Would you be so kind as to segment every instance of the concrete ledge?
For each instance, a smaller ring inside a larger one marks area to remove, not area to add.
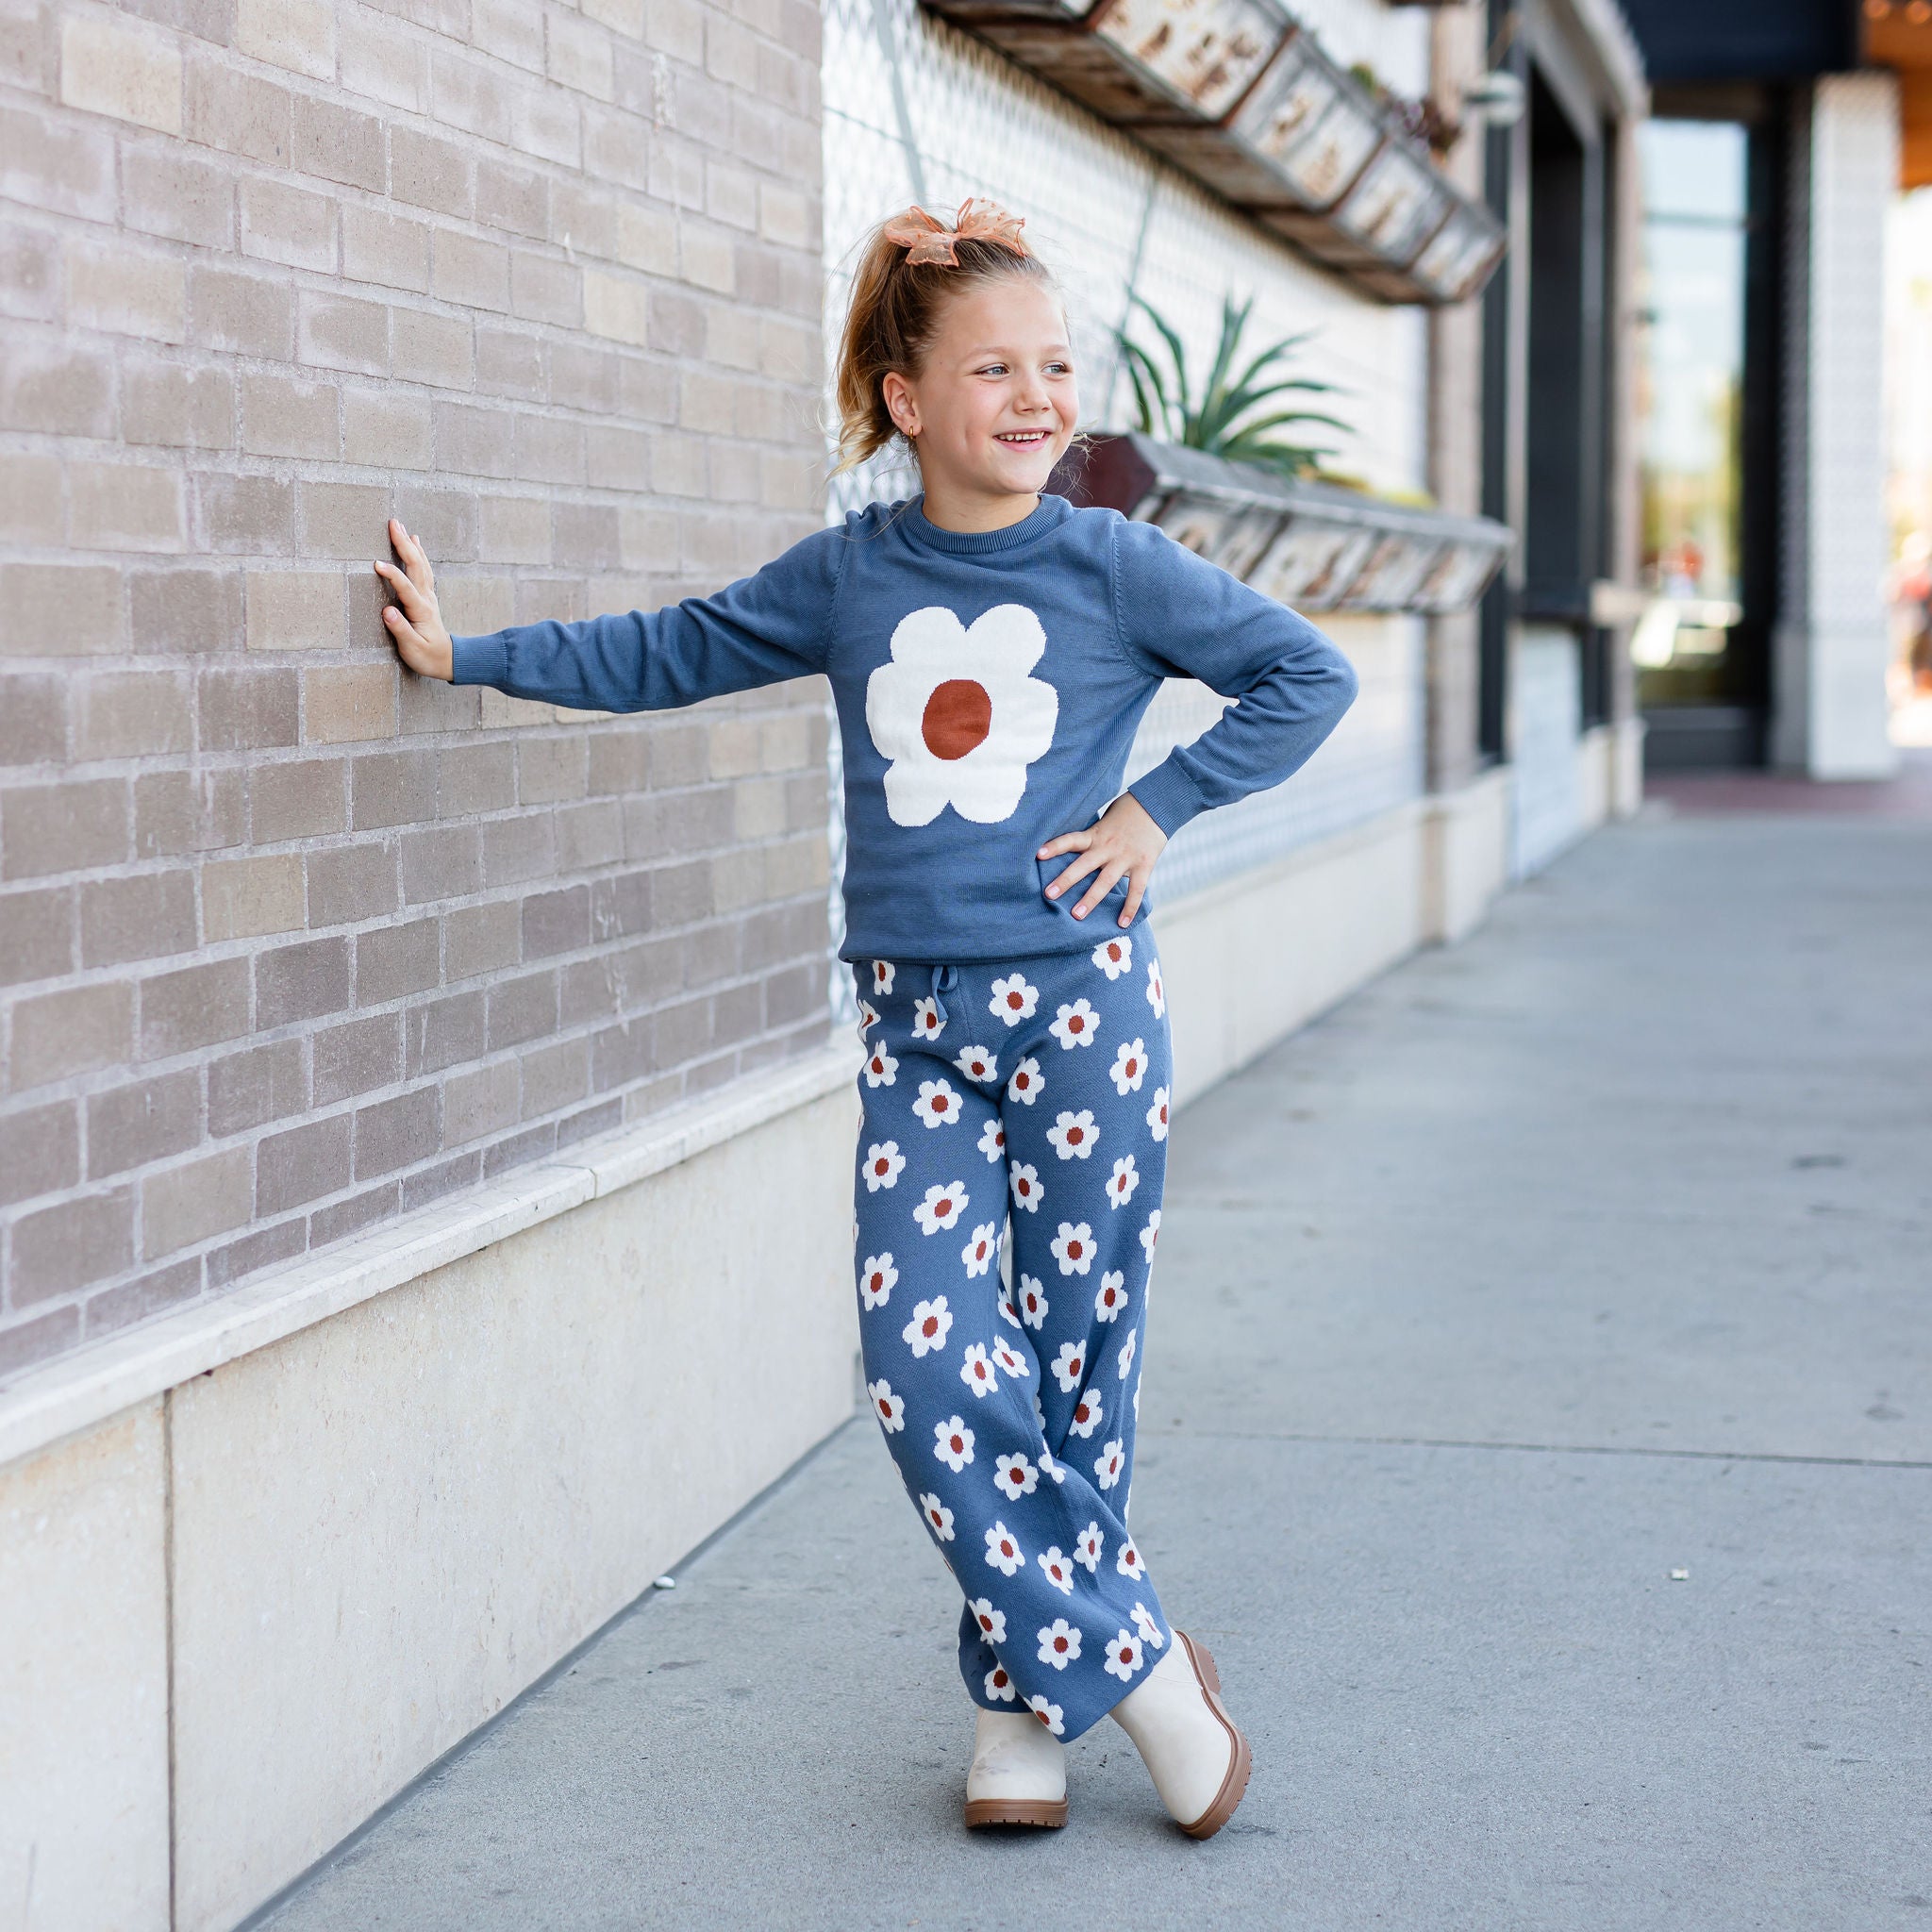
[[[1507,767],[1498,765],[1485,772],[1456,792],[1433,794],[1426,802],[1422,825],[1424,838],[1421,937],[1425,942],[1453,943],[1474,931],[1507,884],[1511,776]]]
[[[581,1145],[567,1158],[519,1170],[504,1180],[384,1224],[326,1253],[264,1275],[230,1294],[142,1326],[19,1378],[0,1391],[0,1467],[160,1392],[581,1205],[654,1174],[836,1089],[857,1075],[858,1048],[833,1043],[776,1073]]]

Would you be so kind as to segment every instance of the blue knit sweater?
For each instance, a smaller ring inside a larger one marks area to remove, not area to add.
[[[1169,836],[1199,812],[1286,780],[1332,730],[1357,690],[1353,667],[1316,628],[1149,526],[1045,494],[1033,513],[1006,529],[964,535],[937,527],[915,501],[857,511],[712,596],[576,624],[544,623],[455,639],[454,679],[564,706],[622,711],[666,708],[817,672],[829,677],[842,736],[847,839],[844,958],[944,963],[1088,949],[1116,927],[1126,882],[1082,921],[1069,909],[1091,880],[1050,902],[1042,888],[1074,860],[1033,856],[1053,836],[1088,827],[1118,793],[1136,727],[1163,678],[1191,675],[1236,701],[1209,729],[1135,781],[1130,791]]]

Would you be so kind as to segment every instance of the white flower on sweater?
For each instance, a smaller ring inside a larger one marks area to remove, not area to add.
[[[1144,1251],[1147,1263],[1151,1270],[1155,1257],[1161,1219],[1161,1210],[1158,1207],[1151,1212],[1147,1223],[1141,1232],[1140,1239]]]
[[[1138,1037],[1118,1048],[1109,1074],[1119,1094],[1123,1097],[1141,1087],[1144,1078],[1148,1062],[1144,1041]]]
[[[915,999],[913,1008],[913,1032],[921,1038],[929,1041],[936,1038],[945,1025],[945,1017],[941,1013],[937,997],[925,996]]]
[[[1121,1353],[1116,1371],[1118,1380],[1124,1382],[1131,1372],[1138,1338],[1137,1332],[1130,1332]]]
[[[912,1314],[902,1332],[916,1359],[929,1353],[943,1351],[953,1320],[945,1296],[941,1295],[915,1304]]]
[[[956,1415],[935,1425],[935,1457],[945,1462],[956,1474],[974,1460],[974,1435],[959,1416]]]
[[[988,1120],[984,1124],[976,1145],[989,1162],[997,1162],[1005,1153],[1006,1147],[1005,1130],[999,1120],[995,1117]]]
[[[1044,1193],[1037,1171],[1031,1164],[1014,1161],[1009,1168],[1009,1185],[1015,1206],[1029,1213],[1036,1211]]]
[[[898,1273],[890,1251],[866,1257],[860,1270],[859,1284],[863,1306],[868,1310],[883,1306],[888,1302],[891,1289],[898,1279]]]
[[[1004,1280],[1000,1283],[996,1304],[997,1311],[1002,1319],[1017,1329],[1023,1326],[1022,1319],[1013,1304],[1011,1288]]]
[[[894,1085],[898,1060],[882,1046],[874,1048],[865,1062],[863,1071],[868,1086],[874,1087]]]
[[[873,962],[874,994],[885,996],[891,994],[895,975],[895,965],[891,961],[876,960]]]
[[[1132,941],[1129,937],[1118,936],[1105,939],[1095,946],[1091,956],[1091,963],[1104,972],[1110,982],[1116,980],[1132,966]]]
[[[1021,1061],[1008,1080],[1006,1091],[1008,1098],[1030,1107],[1037,1098],[1044,1084],[1037,1058],[1028,1056]]]
[[[1099,1486],[1103,1491],[1109,1490],[1119,1482],[1124,1464],[1124,1442],[1117,1439],[1107,1443],[1093,1466]]]
[[[1004,1337],[997,1337],[991,1346],[991,1359],[997,1369],[1011,1377],[1024,1380],[1030,1376],[1031,1371],[1027,1358],[1010,1345]]]
[[[1064,1735],[1063,1707],[1051,1703],[1042,1693],[1027,1698],[1027,1706],[1036,1717],[1055,1737]]]
[[[986,1274],[997,1253],[998,1238],[995,1224],[989,1223],[976,1225],[971,1239],[961,1251],[968,1278]]]
[[[1050,1246],[1062,1274],[1087,1274],[1091,1269],[1095,1250],[1090,1225],[1084,1222],[1076,1224],[1059,1222],[1058,1232]]]
[[[868,1193],[892,1188],[907,1163],[895,1141],[890,1140],[868,1146],[863,1172]]]
[[[1095,1299],[1095,1311],[1097,1320],[1110,1324],[1126,1307],[1129,1298],[1124,1289],[1124,1276],[1121,1271],[1108,1271],[1103,1274],[1102,1281]]]
[[[955,1057],[954,1064],[965,1078],[977,1083],[991,1082],[997,1078],[997,1063],[995,1055],[986,1048],[969,1044]]]
[[[868,1000],[861,997],[858,1000],[858,1033],[862,1043],[871,1026],[878,1023],[879,1014]]]
[[[1077,1627],[1071,1624],[1063,1618],[1057,1618],[1051,1625],[1041,1628],[1038,1633],[1038,1659],[1062,1671],[1080,1655],[1081,1636]]]
[[[1066,1476],[1065,1466],[1057,1461],[1050,1451],[1042,1444],[1039,1452],[1039,1466],[1041,1472],[1050,1477],[1057,1485],[1064,1483]]]
[[[897,825],[926,825],[948,805],[973,824],[996,824],[1012,816],[1024,791],[1028,767],[1050,748],[1058,714],[1058,694],[1050,683],[1029,675],[1045,648],[1046,637],[1034,611],[1015,603],[988,609],[968,629],[950,608],[929,606],[901,618],[891,639],[891,661],[874,668],[867,681],[865,716],[874,745],[889,762],[884,780],[887,811]]]
[[[913,1208],[913,1216],[923,1232],[929,1236],[941,1229],[951,1229],[971,1201],[961,1182],[949,1184],[935,1184],[928,1188],[924,1201]]]
[[[969,1607],[976,1622],[983,1639],[990,1644],[998,1645],[1006,1641],[1006,1618],[1004,1612],[994,1607],[990,1599],[982,1597],[970,1602]]]
[[[1002,1522],[998,1521],[985,1532],[986,1561],[1008,1577],[1011,1576],[1025,1563],[1024,1556],[1017,1541]]]
[[[1050,1366],[1063,1392],[1070,1393],[1078,1388],[1085,1369],[1084,1351],[1079,1343],[1070,1341],[1063,1342]]]
[[[1104,1553],[1105,1538],[1097,1520],[1092,1520],[1076,1539],[1074,1554],[1074,1559],[1089,1571],[1090,1574],[1096,1574]]]
[[[1164,1141],[1168,1135],[1170,1092],[1166,1086],[1157,1088],[1146,1115],[1147,1124],[1156,1142]]]
[[[1035,1557],[1050,1584],[1063,1594],[1071,1595],[1074,1587],[1073,1563],[1057,1546]]]
[[[996,1462],[996,1487],[1004,1493],[1015,1498],[1033,1492],[1038,1484],[1039,1471],[1022,1452],[999,1457]]]
[[[1047,1138],[1061,1159],[1087,1158],[1100,1137],[1091,1109],[1082,1109],[1077,1112],[1062,1109],[1057,1114],[1055,1125],[1047,1130]]]
[[[1165,1009],[1164,991],[1158,959],[1150,959],[1147,968],[1146,997],[1157,1019],[1163,1017]]]
[[[1160,1634],[1158,1622],[1142,1603],[1137,1601],[1132,1607],[1130,1617],[1143,1643],[1150,1648],[1158,1650],[1164,1647],[1164,1640]]]
[[[1082,997],[1070,1004],[1062,1004],[1058,1008],[1056,1020],[1050,1024],[1048,1030],[1058,1041],[1064,1051],[1070,1051],[1078,1046],[1090,1046],[1096,1036],[1098,1016],[1086,998]]]
[[[920,1497],[920,1507],[936,1540],[942,1541],[953,1541],[955,1535],[953,1511],[944,1506],[936,1494],[926,1493]]]
[[[1042,1328],[1048,1310],[1049,1305],[1041,1283],[1023,1272],[1020,1277],[1019,1301],[1021,1314],[1024,1324],[1037,1331]]]
[[[867,1385],[867,1391],[884,1430],[889,1433],[902,1432],[905,1425],[905,1401],[893,1391],[888,1380],[882,1378]]]
[[[1140,1176],[1134,1157],[1130,1154],[1115,1160],[1107,1189],[1110,1208],[1118,1208],[1129,1201],[1138,1184]]]
[[[1133,1579],[1141,1579],[1146,1573],[1132,1541],[1123,1544],[1117,1555],[1116,1569],[1121,1575]]]
[[[1124,1682],[1129,1682],[1145,1661],[1141,1641],[1131,1633],[1122,1627],[1108,1646],[1104,1667],[1106,1672],[1116,1676]]]
[[[1103,1419],[1103,1408],[1097,1394],[1091,1390],[1084,1392],[1076,1404],[1069,1424],[1071,1432],[1083,1438],[1091,1437]]]
[[[961,1097],[945,1078],[922,1081],[911,1109],[929,1129],[958,1122],[961,1117]]]
[[[1003,1666],[997,1665],[986,1674],[985,1690],[988,1697],[997,1701],[1010,1703],[1016,1701],[1017,1691],[1012,1680]]]
[[[960,1377],[972,1390],[975,1397],[982,1398],[997,1390],[997,1377],[984,1344],[974,1343],[965,1349]]]

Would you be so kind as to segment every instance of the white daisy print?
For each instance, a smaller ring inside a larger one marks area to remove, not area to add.
[[[1143,1040],[1137,1038],[1118,1047],[1109,1074],[1118,1093],[1123,1097],[1141,1087],[1147,1069],[1147,1057]]]
[[[1164,1646],[1164,1641],[1159,1632],[1158,1622],[1144,1605],[1137,1601],[1131,1610],[1130,1617],[1142,1641],[1146,1646],[1158,1650]]]
[[[1051,1625],[1041,1628],[1038,1633],[1038,1656],[1040,1660],[1062,1671],[1080,1655],[1081,1632],[1063,1618],[1057,1618]]]
[[[991,982],[989,1010],[1010,1027],[1032,1017],[1037,1009],[1039,990],[1027,983],[1023,974],[1017,973]]]
[[[1043,1443],[1039,1453],[1039,1465],[1041,1472],[1049,1476],[1057,1485],[1065,1483],[1066,1468],[1058,1462]]]
[[[884,1430],[890,1434],[903,1431],[905,1424],[905,1400],[893,1391],[889,1381],[884,1378],[867,1385],[867,1392]]]
[[[907,1163],[895,1141],[889,1140],[869,1146],[866,1154],[863,1172],[868,1193],[892,1188]]]
[[[1055,1125],[1047,1130],[1047,1139],[1062,1160],[1089,1158],[1099,1137],[1091,1110],[1082,1109],[1077,1112],[1062,1109],[1057,1114]]]
[[[1030,1374],[1030,1368],[1025,1357],[1011,1346],[1004,1338],[995,1338],[991,1350],[992,1362],[999,1371],[1015,1379],[1026,1379]]]
[[[1015,1498],[1033,1492],[1038,1484],[1039,1471],[1023,1453],[1015,1453],[998,1457],[996,1464],[996,1486],[1004,1493]]]
[[[998,1389],[997,1376],[983,1344],[974,1343],[965,1349],[960,1377],[972,1390],[975,1397],[983,1397]]]
[[[889,1086],[894,1084],[898,1060],[882,1046],[876,1046],[864,1063],[863,1074],[869,1087]]]
[[[1062,1221],[1058,1225],[1058,1232],[1050,1246],[1063,1275],[1086,1274],[1091,1268],[1095,1251],[1090,1225],[1083,1222],[1076,1224]]]
[[[978,1149],[990,1162],[997,1162],[1005,1153],[1006,1140],[1004,1128],[997,1118],[988,1119],[983,1127],[977,1142]]]
[[[919,1038],[928,1041],[935,1039],[942,1031],[946,1022],[939,1008],[937,997],[925,996],[915,999],[913,1007],[913,1031]]]
[[[1030,1107],[1037,1098],[1044,1084],[1041,1076],[1038,1059],[1028,1057],[1022,1060],[1008,1079],[1006,1091],[1009,1099]]]
[[[1024,1565],[1025,1558],[1017,1541],[1002,1522],[998,1521],[985,1532],[986,1561],[1009,1578]]]
[[[968,1277],[974,1277],[987,1273],[998,1251],[998,1232],[995,1223],[979,1224],[961,1252]]]
[[[1022,1320],[1013,1303],[1009,1286],[1003,1281],[1000,1286],[996,1307],[1001,1318],[1016,1328],[1023,1327]]]
[[[974,1434],[958,1415],[955,1415],[935,1426],[935,1457],[944,1462],[957,1474],[974,1460]]]
[[[1035,1558],[1050,1583],[1064,1594],[1071,1594],[1074,1585],[1073,1560],[1065,1557],[1057,1545]]]
[[[1015,1206],[1028,1212],[1036,1212],[1044,1191],[1036,1169],[1028,1163],[1013,1162],[1009,1170],[1009,1186]]]
[[[1146,1261],[1150,1268],[1153,1264],[1161,1219],[1161,1210],[1158,1208],[1151,1211],[1149,1219],[1140,1235],[1140,1240],[1144,1251]]]
[[[1109,1644],[1104,1667],[1106,1672],[1128,1683],[1145,1661],[1141,1641],[1123,1627]]]
[[[1104,972],[1110,982],[1116,980],[1132,967],[1132,941],[1126,937],[1109,937],[1097,944],[1091,955],[1091,963]]]
[[[1138,1338],[1137,1333],[1130,1332],[1122,1352],[1117,1367],[1117,1378],[1124,1383],[1131,1372]]]
[[[930,1353],[943,1350],[953,1319],[944,1295],[916,1303],[911,1317],[901,1333],[917,1358]]]
[[[1069,1341],[1062,1343],[1056,1357],[1050,1366],[1063,1392],[1071,1393],[1079,1386],[1085,1368],[1084,1351],[1079,1343]]]
[[[1070,1005],[1062,1004],[1057,1008],[1057,1017],[1048,1029],[1064,1050],[1091,1044],[1096,1034],[1098,1016],[1087,999],[1081,997]]]
[[[1152,1103],[1147,1110],[1146,1121],[1156,1143],[1164,1141],[1168,1136],[1170,1093],[1168,1088],[1161,1086],[1155,1090]]]
[[[1038,1331],[1042,1328],[1049,1307],[1049,1304],[1041,1282],[1023,1273],[1020,1277],[1019,1305],[1022,1317],[1026,1325]]]
[[[1124,1465],[1124,1443],[1117,1439],[1107,1443],[1093,1464],[1099,1486],[1103,1491],[1111,1489],[1118,1483]]]
[[[1097,1394],[1090,1390],[1082,1394],[1074,1408],[1069,1426],[1072,1432],[1083,1438],[1090,1438],[1103,1419],[1103,1408]]]
[[[1062,1736],[1064,1732],[1062,1706],[1053,1704],[1042,1694],[1037,1694],[1027,1699],[1027,1707],[1039,1720],[1056,1737]]]
[[[1006,1618],[1004,1612],[994,1607],[990,1599],[982,1597],[970,1602],[969,1608],[974,1618],[983,1640],[993,1646],[1006,1641]]]
[[[1108,1271],[1103,1274],[1102,1281],[1095,1299],[1095,1312],[1097,1320],[1108,1324],[1113,1323],[1127,1306],[1129,1298],[1124,1289],[1124,1274],[1118,1271]]]
[[[942,1077],[936,1080],[922,1081],[911,1108],[928,1129],[958,1122],[961,1117],[961,1095]]]
[[[1003,1666],[996,1665],[987,1674],[985,1680],[985,1692],[990,1699],[1008,1703],[1016,1701],[1017,1691],[1012,1680]]]
[[[942,1229],[951,1229],[971,1201],[961,1182],[948,1184],[935,1184],[927,1189],[924,1201],[913,1208],[913,1216],[924,1233],[929,1236]]]
[[[890,1251],[866,1257],[860,1270],[859,1284],[863,1307],[869,1310],[885,1305],[899,1276]]]
[[[964,1048],[956,1056],[954,1063],[964,1077],[976,1083],[987,1083],[997,1079],[997,1063],[995,1055],[983,1046],[972,1045]]]
[[[1091,1521],[1075,1541],[1074,1558],[1092,1574],[1096,1574],[1104,1553],[1105,1538],[1097,1521]]]
[[[1028,767],[1049,750],[1059,711],[1056,687],[1030,675],[1046,646],[1045,634],[1036,614],[1022,604],[1004,604],[983,612],[969,628],[943,606],[929,606],[901,618],[891,638],[891,660],[874,668],[866,684],[865,719],[875,748],[889,762],[883,782],[888,814],[897,825],[927,825],[949,805],[960,817],[977,824],[997,824],[1012,816],[1025,789]]]
[[[1116,1557],[1116,1570],[1121,1575],[1137,1580],[1144,1576],[1145,1571],[1134,1543],[1130,1541],[1122,1545]]]
[[[1147,969],[1146,997],[1157,1019],[1163,1017],[1165,1009],[1164,991],[1158,960],[1150,958]]]
[[[1124,1205],[1130,1200],[1139,1181],[1140,1176],[1134,1157],[1130,1154],[1116,1159],[1107,1188],[1109,1208],[1117,1208]]]
[[[946,1507],[936,1494],[926,1493],[920,1497],[920,1506],[930,1529],[939,1541],[949,1541],[955,1539],[954,1515],[950,1508]]]
[[[858,1032],[861,1043],[872,1026],[878,1022],[879,1014],[870,1002],[860,996],[858,1003]]]
[[[874,994],[881,996],[891,995],[895,974],[895,965],[891,961],[874,960],[873,964]]]

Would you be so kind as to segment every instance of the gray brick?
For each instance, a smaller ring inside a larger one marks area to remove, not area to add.
[[[591,891],[591,919],[592,935],[599,941],[641,935],[652,929],[652,874],[641,871],[597,880]]]
[[[294,331],[294,291],[287,280],[263,274],[196,264],[190,277],[191,336],[200,347],[286,361],[292,354]]]
[[[265,1029],[344,1010],[350,1004],[349,941],[339,937],[291,944],[258,957],[255,962],[257,1026]]]
[[[462,149],[440,138],[399,127],[390,129],[390,192],[395,200],[458,217],[468,217],[473,206],[474,193],[470,160]]]
[[[134,781],[135,857],[139,859],[179,857],[224,850],[241,844],[246,836],[244,774],[238,770],[204,767],[198,770],[154,773],[138,776]]]
[[[436,817],[437,754],[427,749],[375,754],[356,758],[352,765],[353,824],[358,830],[420,823]]]
[[[491,889],[555,874],[554,831],[547,813],[488,821],[481,827],[483,882]]]
[[[582,805],[558,807],[553,819],[558,869],[561,873],[576,873],[618,863],[625,854],[625,830],[622,806],[617,800],[597,800]]]
[[[603,1028],[591,1039],[592,1091],[602,1092],[638,1081],[657,1069],[653,1021],[647,1017]]]
[[[552,892],[532,895],[522,903],[522,949],[524,959],[530,960],[578,948],[589,942],[591,895],[590,888],[579,884]]]
[[[463,896],[479,890],[483,882],[480,829],[473,824],[459,824],[405,833],[401,841],[405,900],[411,905]]]
[[[446,1146],[458,1146],[502,1131],[517,1123],[519,1116],[520,1070],[515,1059],[505,1059],[448,1075],[443,1089],[442,1137]]]
[[[4,840],[4,866],[0,866],[0,876],[13,880],[120,863],[130,855],[127,786],[121,778],[13,787],[0,794],[0,840]]]
[[[199,678],[199,736],[204,750],[255,750],[295,745],[299,738],[300,678],[294,670],[205,670]]]
[[[615,1131],[625,1124],[625,1107],[623,1097],[614,1097],[604,1102],[580,1109],[558,1122],[555,1129],[557,1149],[560,1149],[592,1137]]]
[[[437,805],[440,817],[462,818],[508,808],[515,804],[515,749],[508,741],[445,748],[438,754]]]
[[[396,1213],[399,1187],[391,1180],[319,1210],[308,1218],[309,1247],[318,1248],[360,1232]]]
[[[307,1246],[306,1222],[301,1217],[250,1233],[225,1247],[211,1251],[205,1258],[206,1278],[209,1291],[219,1290],[262,1269],[302,1254]]]
[[[621,972],[617,961],[606,956],[562,967],[559,975],[559,1025],[564,1029],[614,1018],[621,1009]]]
[[[476,1183],[481,1178],[481,1158],[478,1153],[468,1153],[405,1176],[400,1183],[400,1206],[407,1212]]]
[[[364,188],[379,193],[385,189],[386,164],[383,125],[375,116],[359,113],[327,101],[298,95],[293,105],[293,164],[296,169],[324,179]]]
[[[198,654],[240,649],[242,640],[242,580],[240,571],[188,565],[131,570],[128,579],[131,636],[135,648],[147,653]]]
[[[556,1031],[558,1021],[558,980],[555,972],[544,972],[493,984],[488,990],[488,1047],[492,1052]]]
[[[76,1185],[80,1179],[78,1110],[72,1101],[62,1101],[0,1116],[0,1207],[7,1207]]]
[[[245,1035],[249,1024],[249,969],[247,960],[238,958],[206,963],[148,978],[139,984],[139,1035],[141,1058],[152,1059],[197,1050]]]
[[[197,527],[205,543],[215,551],[256,555],[291,556],[297,547],[293,484],[286,479],[269,476],[206,474],[194,478]]]
[[[485,1048],[485,995],[480,991],[470,991],[430,1001],[409,1010],[407,1016],[407,1070],[409,1077],[441,1070],[479,1057]]]
[[[201,1137],[201,1075],[192,1067],[92,1095],[87,1103],[87,1170],[90,1180],[99,1180],[192,1146]]]
[[[30,341],[10,345],[5,367],[0,367],[0,425],[9,429],[99,438],[111,435],[114,416],[111,361],[104,352],[72,342],[50,344]]]
[[[454,910],[445,919],[446,978],[453,983],[516,965],[521,958],[521,908],[517,902],[498,901]]]
[[[522,1074],[521,1114],[526,1120],[549,1114],[586,1097],[589,1091],[589,1041],[580,1037],[521,1055],[518,1064]]]
[[[58,762],[66,756],[67,734],[65,694],[62,679],[50,675],[17,675],[0,678],[0,767]]]
[[[208,1107],[209,1134],[219,1138],[242,1132],[296,1114],[308,1104],[301,1041],[291,1040],[238,1052],[211,1062],[208,1069]]]
[[[87,1336],[91,1341],[197,1299],[203,1289],[204,1272],[200,1257],[179,1260],[89,1296],[83,1306]]]
[[[344,1188],[351,1178],[351,1118],[346,1112],[264,1137],[256,1148],[256,1206],[258,1215],[277,1214]]]
[[[402,1076],[402,1015],[389,1013],[351,1022],[318,1033],[313,1040],[313,1105],[325,1107],[395,1082]]]
[[[355,1168],[357,1180],[370,1179],[413,1164],[440,1151],[440,1094],[436,1086],[427,1086],[358,1110],[355,1119]]]
[[[0,566],[0,651],[14,656],[48,657],[95,654],[121,648],[125,638],[122,573],[115,566],[59,563],[16,563]]]
[[[129,1267],[133,1260],[134,1194],[129,1186],[91,1193],[24,1216],[14,1225],[11,1237],[11,1304],[17,1308],[91,1285]]]
[[[81,962],[91,968],[192,951],[197,940],[193,874],[184,869],[85,883],[80,890]]]
[[[394,853],[379,843],[362,843],[309,854],[307,858],[308,924],[312,929],[370,919],[393,911],[397,904],[397,861]]]
[[[235,442],[234,381],[226,370],[152,361],[125,368],[122,375],[123,431],[128,442],[196,449],[226,449]]]
[[[130,1056],[132,990],[126,984],[108,983],[79,987],[20,1001],[13,1009],[11,1088],[20,1092],[56,1080],[126,1062]],[[0,900],[0,930],[4,930],[5,902]]]
[[[69,1305],[32,1318],[16,1320],[0,1324],[0,1375],[11,1376],[68,1350],[80,1339],[80,1314],[77,1305]]]
[[[89,762],[190,750],[193,731],[189,682],[184,675],[167,672],[90,674],[75,680],[75,756]]]
[[[439,922],[432,917],[375,929],[356,936],[356,978],[358,1005],[377,1005],[434,987],[439,981]]]
[[[154,1260],[245,1224],[252,1214],[254,1161],[250,1149],[238,1147],[212,1154],[143,1178],[141,1193],[142,1247],[144,1257]]]
[[[553,1124],[531,1128],[484,1149],[484,1172],[487,1179],[542,1158],[555,1151],[557,1131]]]
[[[328,758],[255,765],[247,777],[251,834],[258,845],[339,833],[346,827],[347,816],[343,761]]]

